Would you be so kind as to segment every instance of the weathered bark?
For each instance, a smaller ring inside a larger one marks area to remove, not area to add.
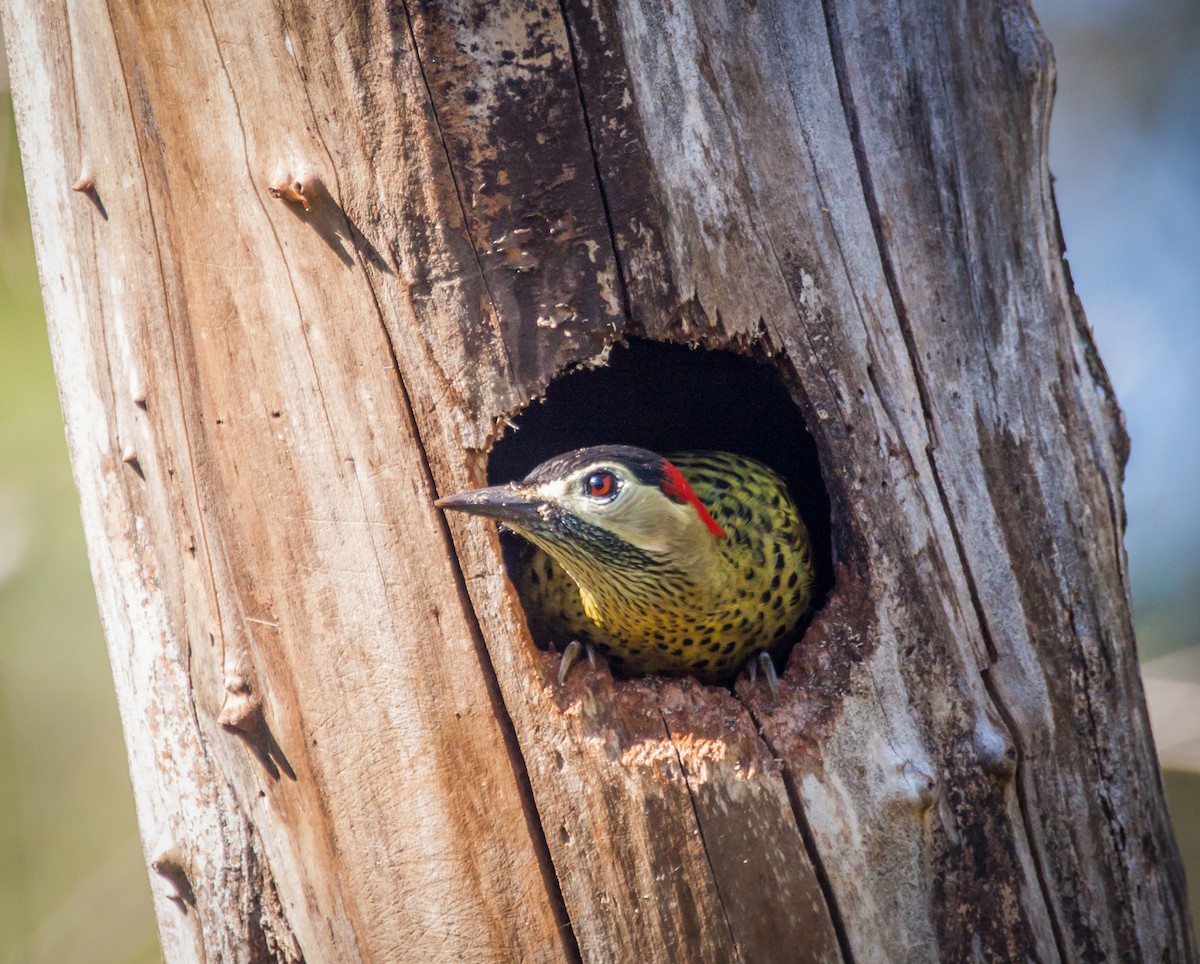
[[[1139,681],[1128,605],[1120,484],[1127,440],[1066,269],[1045,156],[1053,61],[1025,3],[714,3],[644,0],[407,3],[8,3],[5,25],[43,287],[83,517],[122,710],[143,837],[167,959],[894,960],[1196,960]],[[816,440],[834,513],[835,587],[783,675],[782,694],[579,675],[559,691],[552,656],[534,649],[489,527],[438,515],[435,495],[485,481],[487,452],[511,417],[567,369],[628,334],[748,352],[781,371]]]

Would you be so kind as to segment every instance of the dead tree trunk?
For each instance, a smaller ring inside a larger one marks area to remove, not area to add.
[[[45,300],[82,513],[121,706],[163,946],[168,960],[1135,960],[1196,960],[1137,670],[1128,599],[1120,483],[1127,446],[1118,410],[1066,270],[1045,153],[1054,64],[1024,0],[902,2],[645,0],[155,3],[8,0],[5,25]],[[781,693],[582,676],[557,689],[553,657],[534,648],[489,526],[439,516],[433,498],[485,479],[488,452],[511,418],[563,373],[629,335],[739,351],[780,373],[812,432],[833,510],[834,582],[827,602],[788,664]]]

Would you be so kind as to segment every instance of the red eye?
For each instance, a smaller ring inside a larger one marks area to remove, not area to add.
[[[610,472],[604,471],[591,474],[587,478],[584,485],[585,494],[592,498],[603,499],[613,496],[616,490],[616,477]]]

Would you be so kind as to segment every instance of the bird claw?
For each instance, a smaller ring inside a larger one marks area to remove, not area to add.
[[[779,696],[779,685],[778,676],[770,653],[764,650],[759,652],[746,663],[750,684],[756,683],[759,668],[761,668],[773,696]]]
[[[595,666],[595,655],[593,646],[589,643],[583,645],[577,640],[572,640],[566,645],[561,658],[557,676],[558,686],[562,686],[571,668],[579,658],[581,651],[585,653],[589,664]]]

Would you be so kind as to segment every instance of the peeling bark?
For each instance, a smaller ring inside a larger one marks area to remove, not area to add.
[[[1128,597],[1120,487],[1127,446],[1120,416],[1067,271],[1045,156],[1053,57],[1026,3],[725,3],[580,0],[510,2],[89,4],[8,2],[5,31],[48,321],[93,571],[116,681],[165,956],[173,960],[1197,960],[1137,671]],[[492,530],[433,510],[435,495],[485,481],[488,450],[549,383],[629,336],[739,351],[779,370],[814,437],[833,511],[834,589],[783,672],[780,694],[578,672],[559,690],[553,655],[534,648]]]

